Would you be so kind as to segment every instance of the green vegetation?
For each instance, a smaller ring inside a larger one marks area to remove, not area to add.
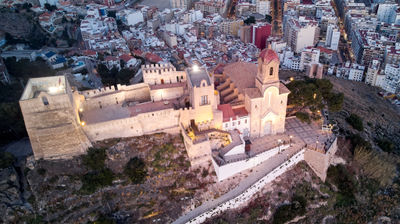
[[[85,194],[90,194],[95,192],[99,188],[111,185],[114,178],[114,173],[109,169],[105,167],[105,160],[107,157],[106,153],[105,148],[89,148],[87,154],[81,156],[83,163],[89,170],[89,172],[82,176],[81,179],[83,185],[80,191]]]
[[[342,165],[339,165],[335,166],[331,166],[328,168],[327,175],[328,182],[335,185],[338,189],[338,193],[336,196],[336,202],[335,206],[342,207],[352,205],[355,201],[355,195],[356,189],[355,182],[352,177],[349,173],[347,169]]]
[[[127,175],[132,182],[134,184],[138,184],[143,183],[147,175],[147,172],[145,164],[143,160],[137,157],[133,157],[135,158],[131,158],[124,168],[124,172],[126,176]]]
[[[279,224],[284,223],[291,220],[297,216],[305,215],[307,203],[306,199],[302,196],[296,195],[294,195],[290,204],[286,204],[279,207],[277,209],[273,217],[273,223],[275,224]]]
[[[351,114],[350,116],[346,118],[346,122],[347,122],[355,129],[359,131],[363,131],[364,127],[363,126],[363,119],[357,115],[355,114]]]
[[[82,180],[83,185],[80,191],[84,193],[89,194],[93,193],[99,188],[111,185],[114,178],[114,174],[111,170],[107,168],[102,168],[104,169],[91,171],[83,176],[81,180]]]
[[[372,150],[368,150],[362,147],[356,147],[354,154],[354,159],[360,166],[362,170],[364,175],[369,178],[376,180],[380,185],[382,187],[386,186],[392,183],[393,180],[396,176],[396,167],[397,169],[396,163],[399,162],[396,157],[384,152],[377,152]]]
[[[129,84],[129,80],[134,76],[134,71],[124,68],[119,71],[117,67],[113,67],[110,71],[104,64],[99,64],[97,70],[102,80],[102,83],[109,86],[119,84]]]
[[[92,148],[89,148],[86,155],[82,155],[81,157],[82,157],[83,164],[89,168],[95,170],[100,170],[104,168],[105,166],[105,160],[107,157],[105,148],[96,148],[90,147]]]
[[[288,97],[289,104],[293,104],[300,110],[307,107],[313,108],[316,110],[322,110],[324,106],[324,102],[325,100],[330,111],[333,112],[340,111],[342,107],[343,103],[344,97],[343,93],[332,93],[333,84],[329,80],[323,79],[312,79],[308,78],[304,80],[298,80],[290,82],[287,86],[291,92]]]
[[[154,170],[155,172],[159,172],[160,173],[165,172],[169,170],[177,170],[180,164],[175,161],[171,161],[171,156],[172,156],[177,153],[177,151],[173,144],[169,143],[159,147],[155,147],[153,153],[150,154],[150,155],[152,159],[151,166]]]
[[[39,175],[44,176],[46,174],[47,170],[43,168],[39,168],[37,171],[37,172]]]
[[[16,78],[21,78],[25,83],[27,82],[29,78],[41,77],[54,76],[56,72],[56,71],[49,67],[49,65],[43,59],[39,58],[38,57],[36,61],[32,61],[32,62],[27,59],[22,59],[18,61],[17,61],[15,57],[11,57],[6,59],[5,62],[7,69],[10,74],[11,75]]]
[[[0,169],[3,169],[9,167],[14,163],[15,159],[15,158],[11,153],[7,152],[0,152]]]
[[[385,139],[381,139],[377,140],[377,143],[378,145],[383,151],[388,152],[394,152],[396,149],[396,147],[394,143],[388,139],[384,138]]]
[[[255,17],[253,16],[251,16],[245,20],[244,21],[245,24],[247,25],[255,23]]]
[[[308,113],[301,112],[297,112],[296,115],[297,118],[304,123],[304,122],[309,123],[311,122],[310,118],[308,114]]]

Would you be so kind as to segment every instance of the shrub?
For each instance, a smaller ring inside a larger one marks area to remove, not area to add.
[[[308,113],[301,112],[297,112],[296,115],[296,116],[300,121],[304,123],[304,122],[309,123],[311,122]]]
[[[291,203],[283,205],[278,208],[277,209],[273,217],[273,223],[275,224],[286,223],[286,222],[291,220],[297,216],[300,216],[305,214],[306,210],[307,202],[305,198],[301,196],[297,195],[296,194],[293,198]]]
[[[38,174],[42,176],[44,176],[46,173],[47,172],[46,169],[42,168],[39,168],[37,171]]]
[[[203,178],[207,177],[209,173],[207,169],[204,168],[202,172],[202,176]]]
[[[395,147],[394,143],[387,139],[379,139],[377,142],[378,145],[383,151],[388,152],[394,152],[396,147]]]
[[[396,164],[398,161],[397,157],[392,156],[387,153],[383,152],[378,152],[371,150],[367,150],[362,147],[356,147],[354,155],[354,160],[359,163],[365,175],[369,178],[371,178],[379,182],[380,186],[384,187],[389,184],[391,184],[396,175]]]
[[[0,152],[0,169],[3,169],[9,167],[14,163],[15,159],[15,158],[11,153],[7,152]]]
[[[354,203],[355,199],[354,194],[356,190],[353,178],[350,175],[347,169],[342,165],[338,165],[336,166],[331,166],[328,168],[327,175],[327,180],[332,184],[336,185],[339,191],[339,193],[336,198],[336,206],[343,207],[341,206],[346,206],[351,204]]]
[[[90,168],[94,170],[100,170],[104,168],[105,166],[105,160],[107,156],[104,148],[91,148],[93,147],[89,148],[86,155],[82,155],[82,160],[84,165],[88,168]]]
[[[99,188],[111,185],[114,178],[114,174],[113,173],[110,169],[106,168],[104,168],[104,169],[92,171],[84,175],[81,180],[82,180],[83,185],[81,189],[81,192],[90,194],[93,193]]]
[[[361,131],[365,128],[363,126],[363,122],[362,118],[355,114],[351,114],[350,116],[346,118],[346,122],[347,122],[355,129],[359,131]]]
[[[147,175],[147,172],[145,164],[143,160],[137,157],[133,157],[135,158],[130,159],[128,163],[126,165],[124,169],[124,172],[134,184],[138,184],[142,183]]]

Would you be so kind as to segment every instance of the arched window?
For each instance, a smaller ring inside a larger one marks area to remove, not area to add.
[[[273,67],[271,67],[269,73],[270,76],[274,75],[273,74]]]

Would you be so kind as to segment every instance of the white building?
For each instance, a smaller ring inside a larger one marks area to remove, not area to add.
[[[256,12],[263,15],[269,15],[270,13],[270,9],[271,11],[270,7],[271,3],[269,0],[257,0],[256,3]]]
[[[356,63],[350,64],[350,62],[346,62],[346,64],[342,67],[337,69],[337,71],[336,76],[339,77],[350,80],[357,81],[362,81],[364,71],[365,67]]]
[[[340,37],[340,32],[337,26],[331,25],[330,24],[327,28],[326,36],[326,40],[325,45],[326,47],[331,49],[334,50],[338,50],[338,48]]]
[[[310,20],[305,17],[300,17],[298,18],[291,18],[286,22],[284,32],[284,38],[287,43],[295,53],[299,53],[303,49],[310,46],[314,46],[317,42],[319,38],[319,31],[318,22],[314,21],[315,20]]]
[[[144,17],[142,12],[137,10],[124,9],[126,10],[122,10],[116,13],[116,17],[117,19],[122,21],[125,24],[129,26],[133,26],[141,22],[144,22]]]
[[[400,92],[400,65],[391,64],[387,64],[385,67],[385,79],[382,88],[386,91],[393,93],[397,93],[396,94]]]
[[[170,0],[171,9],[172,8],[176,8],[189,9],[191,7],[192,1],[190,0]]]
[[[223,120],[222,129],[226,131],[230,131],[237,130],[244,136],[248,136],[249,135],[250,125],[250,120],[247,110],[243,107],[238,108],[234,108],[229,104],[222,104],[218,105],[218,110],[221,110],[223,113]]]
[[[301,53],[299,68],[300,70],[304,70],[307,64],[308,65],[318,63],[319,63],[320,51],[318,48],[306,47]]]
[[[385,76],[380,74],[380,69],[381,65],[380,61],[376,60],[373,60],[370,64],[367,71],[365,81],[366,84],[370,84],[372,86],[376,86],[381,87]]]

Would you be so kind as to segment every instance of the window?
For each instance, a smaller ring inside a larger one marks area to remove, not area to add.
[[[208,103],[208,96],[206,95],[202,96],[201,95],[201,100],[200,105],[207,105]]]
[[[234,122],[233,121],[232,126],[235,126],[236,123]]]
[[[43,104],[45,105],[49,105],[49,104],[48,100],[46,96],[43,96],[42,99]]]
[[[227,124],[226,122],[225,127],[228,128],[228,123]]]
[[[238,121],[238,125],[240,125],[240,121]]]
[[[247,124],[247,119],[245,119],[245,124]]]
[[[273,67],[271,67],[270,70],[269,74],[270,74],[271,77],[273,74]]]

